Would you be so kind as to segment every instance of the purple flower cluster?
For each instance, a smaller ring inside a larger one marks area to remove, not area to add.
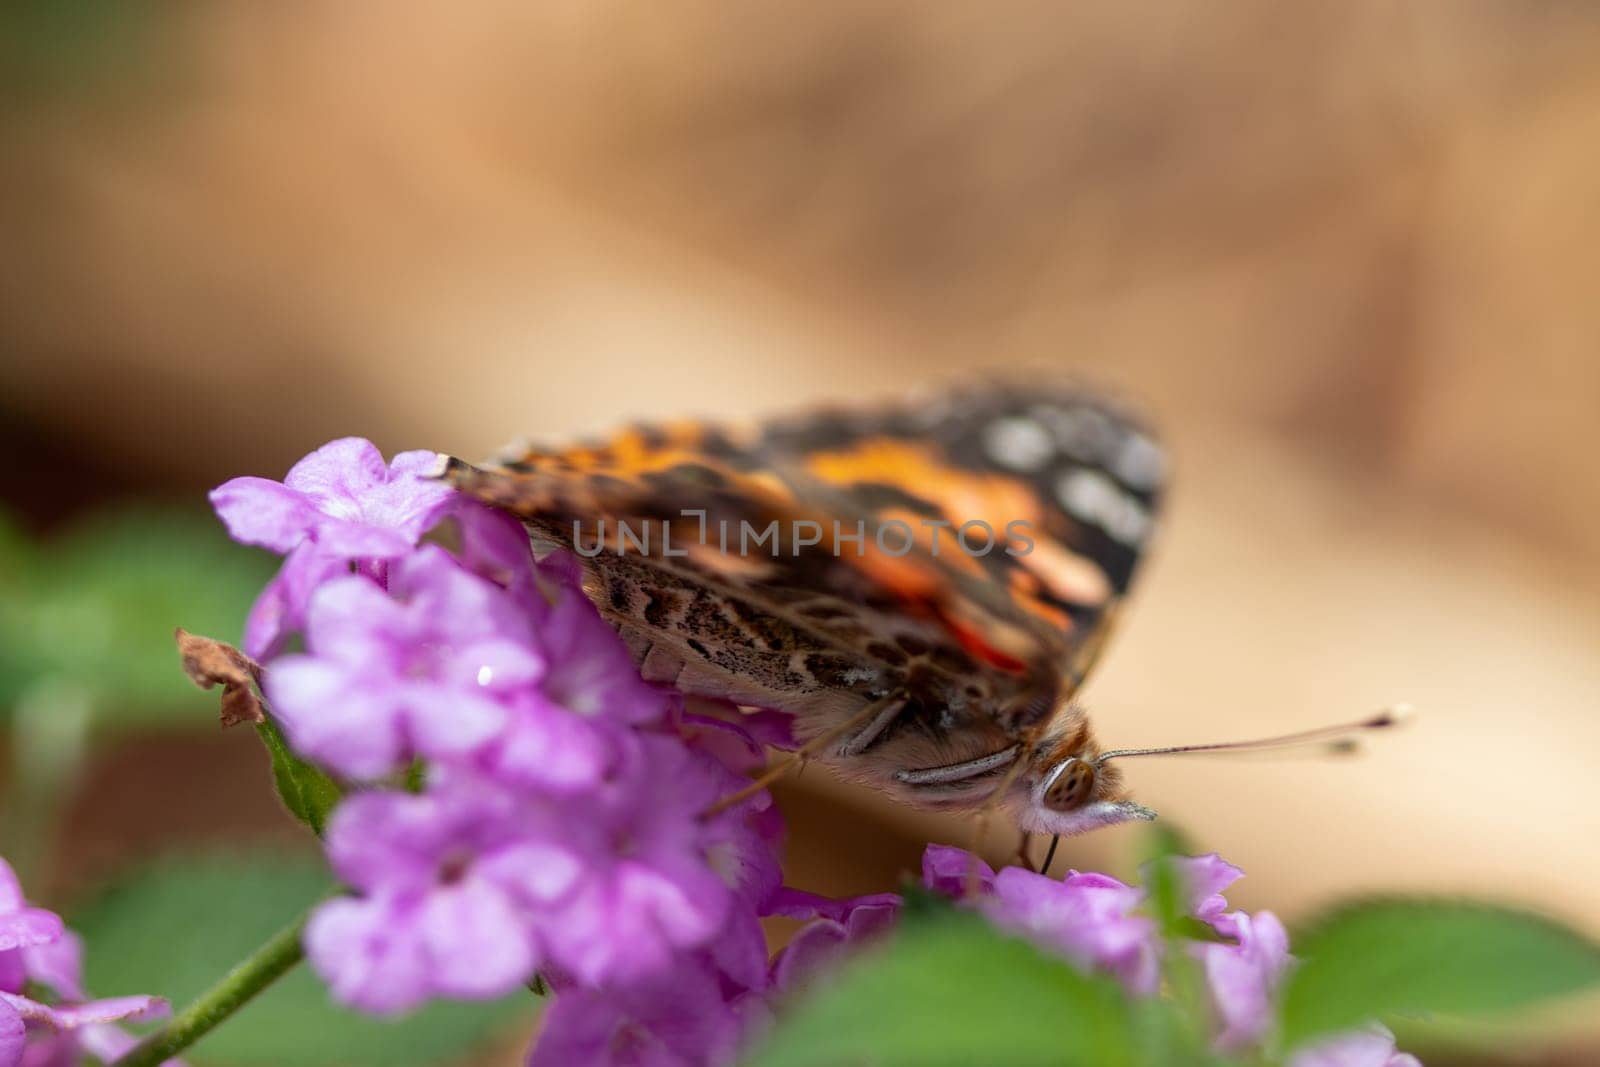
[[[902,901],[890,893],[836,902],[783,886],[777,850],[783,827],[765,792],[707,818],[715,801],[736,791],[764,761],[764,745],[787,742],[787,717],[770,713],[688,714],[677,695],[642,682],[623,644],[583,595],[574,563],[561,555],[535,561],[522,525],[427,478],[434,455],[404,452],[388,465],[368,441],[333,441],[295,466],[282,484],[248,477],[224,484],[211,497],[234,538],[285,553],[284,566],[250,613],[245,650],[266,660],[265,689],[271,711],[297,751],[328,769],[350,789],[326,828],[326,853],[349,894],[322,905],[306,929],[307,956],[340,1001],[380,1014],[404,1012],[432,997],[494,998],[538,979],[555,991],[528,1066],[707,1067],[724,1064],[770,1019],[776,998],[814,981],[843,954],[892,926]],[[931,846],[924,857],[923,882],[1080,967],[1113,975],[1135,996],[1157,994],[1164,950],[1140,889],[1103,875],[1073,872],[1060,881],[1015,867],[996,872],[963,850]],[[1252,1049],[1267,1035],[1275,991],[1291,962],[1282,925],[1268,912],[1229,911],[1223,892],[1242,873],[1213,855],[1181,860],[1189,913],[1221,938],[1187,945],[1208,980],[1221,1050]],[[1290,1067],[1417,1067],[1377,1030],[1340,1038],[1298,1055]],[[760,920],[775,915],[806,922],[785,950],[770,960]]]
[[[14,872],[5,860],[0,858],[0,1067],[70,1067],[89,1055],[107,1063],[134,1046],[135,1039],[115,1024],[122,1020],[135,1021],[159,1017],[167,1012],[167,1002],[157,997],[134,996],[97,1000],[88,999],[82,987],[80,942],[55,913],[27,905]],[[175,1060],[168,1067],[181,1067]]]
[[[351,789],[328,823],[325,844],[333,869],[352,892],[318,908],[306,931],[307,956],[339,1000],[375,1013],[401,1013],[432,997],[489,998],[541,979],[557,992],[531,1063],[708,1063],[732,1053],[770,980],[761,925],[781,882],[776,847],[782,829],[765,793],[709,818],[705,810],[746,782],[774,728],[770,717],[731,715],[727,720],[686,714],[677,695],[642,682],[620,640],[581,593],[576,567],[560,556],[535,562],[522,525],[425,477],[436,457],[405,452],[387,466],[370,442],[343,439],[298,462],[283,484],[248,477],[224,484],[211,497],[234,538],[286,554],[285,564],[250,614],[245,648],[266,660],[264,689],[273,715],[296,750],[334,774]]]
[[[923,881],[925,887],[960,899],[975,871],[978,885],[974,904],[999,928],[1017,934],[1087,970],[1114,976],[1133,996],[1152,996],[1158,992],[1164,944],[1144,909],[1145,891],[1103,874],[1072,872],[1057,880],[1022,868],[1010,866],[997,872],[964,850],[931,845],[924,854]],[[1188,915],[1214,930],[1221,940],[1193,941],[1182,946],[1201,963],[1218,1029],[1214,1042],[1223,1051],[1247,1050],[1268,1036],[1276,990],[1292,964],[1285,928],[1271,912],[1230,911],[1223,892],[1244,873],[1215,854],[1174,858]],[[1287,1067],[1421,1067],[1414,1057],[1396,1052],[1392,1035],[1378,1027],[1339,1036],[1297,1053]]]

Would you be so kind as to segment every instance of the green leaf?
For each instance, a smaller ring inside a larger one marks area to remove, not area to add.
[[[272,772],[278,796],[290,813],[321,837],[324,831],[328,817],[343,795],[341,787],[323,771],[293,753],[275,723],[270,718],[256,725],[257,731],[270,755]]]
[[[1283,1041],[1291,1049],[1317,1036],[1397,1014],[1439,1013],[1473,1018],[1506,1012],[1600,984],[1600,947],[1554,921],[1529,913],[1459,900],[1387,899],[1349,905],[1334,912],[1294,942],[1295,954],[1304,961],[1287,982],[1283,1008]]]
[[[165,858],[132,873],[70,919],[85,940],[90,990],[101,996],[146,993],[168,996],[180,1008],[329,890],[331,878],[319,856],[276,852],[218,853]],[[183,1054],[192,1067],[416,1067],[460,1060],[471,1047],[493,1039],[526,1041],[538,1001],[526,992],[492,1003],[436,1003],[398,1022],[376,1019],[333,1006],[321,981],[302,964]]]
[[[1186,888],[1177,866],[1171,860],[1192,851],[1179,831],[1166,823],[1151,827],[1146,836],[1147,861],[1141,865],[1141,879],[1147,891],[1149,902],[1147,908],[1165,939],[1170,940],[1180,936],[1189,936],[1191,921],[1185,912]]]
[[[1206,1035],[1215,1031],[1211,999],[1201,965],[1180,941],[1185,940],[1222,941],[1210,926],[1189,916],[1187,903],[1191,890],[1176,859],[1194,851],[1182,834],[1169,824],[1157,824],[1145,834],[1147,861],[1140,866],[1140,879],[1147,892],[1146,910],[1155,921],[1157,930],[1166,945],[1162,957],[1162,972],[1164,984],[1189,1044],[1200,1045],[1206,1043]]]
[[[1134,1024],[1135,1012],[1120,987],[1108,979],[1083,975],[1065,962],[1045,955],[1028,943],[998,934],[978,915],[946,908],[940,915],[906,923],[890,942],[855,958],[825,982],[816,983],[780,1012],[780,1024],[748,1061],[748,1067],[823,1067],[870,1064],[874,1067],[969,1067],[973,1064],[1003,1063],[1015,1067],[1080,1064],[1107,1067],[1144,1062]]]
[[[170,634],[178,624],[194,632],[227,637],[238,633],[251,603],[272,575],[273,562],[266,554],[232,544],[213,518],[200,511],[143,511],[103,515],[78,526],[66,536],[28,553],[13,530],[0,538],[0,709],[13,705],[28,689],[43,681],[66,681],[92,692],[96,717],[105,724],[185,723],[210,727],[216,698],[196,691],[175,667]]]

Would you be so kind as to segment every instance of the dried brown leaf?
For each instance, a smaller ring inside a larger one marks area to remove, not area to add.
[[[262,671],[261,666],[233,646],[210,638],[192,634],[179,627],[174,631],[183,670],[196,685],[204,689],[222,685],[220,721],[224,728],[243,723],[261,723],[266,718],[260,698],[257,693]]]

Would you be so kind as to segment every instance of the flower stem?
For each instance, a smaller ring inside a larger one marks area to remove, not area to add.
[[[272,937],[162,1027],[145,1038],[113,1063],[111,1067],[155,1067],[192,1045],[303,959],[301,936],[308,917],[307,912]]]

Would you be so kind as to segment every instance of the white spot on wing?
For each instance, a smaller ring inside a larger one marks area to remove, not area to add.
[[[1162,481],[1165,469],[1165,454],[1161,447],[1144,434],[1133,432],[1124,438],[1110,465],[1113,472],[1125,483],[1139,489],[1152,490],[1159,486]]]
[[[1002,416],[989,423],[983,430],[983,448],[990,461],[1007,469],[1025,472],[1037,471],[1055,455],[1055,443],[1049,431],[1035,420],[1022,416]]]
[[[1102,463],[1115,449],[1122,434],[1118,422],[1106,412],[1096,407],[1085,405],[1062,408],[1041,405],[1032,409],[1032,414],[1049,428],[1062,452],[1084,463]]]
[[[1084,468],[1075,468],[1064,473],[1057,481],[1056,490],[1058,503],[1068,514],[1081,521],[1099,526],[1117,541],[1130,547],[1139,547],[1147,537],[1151,526],[1150,515],[1140,502],[1100,471]]]

